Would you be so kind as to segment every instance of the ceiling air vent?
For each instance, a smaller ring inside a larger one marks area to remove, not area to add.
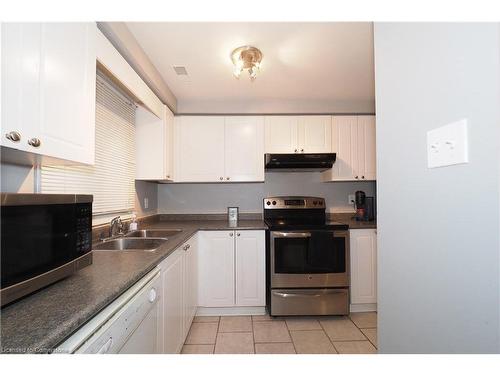
[[[183,66],[173,66],[173,68],[177,75],[182,76],[187,76],[188,74],[186,68]]]

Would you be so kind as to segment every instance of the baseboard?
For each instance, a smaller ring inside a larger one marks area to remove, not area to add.
[[[375,303],[372,303],[368,304],[351,304],[350,307],[350,312],[370,312],[377,311],[377,304]]]
[[[263,306],[258,306],[256,307],[198,307],[196,312],[196,316],[221,316],[244,315],[266,315],[266,308]]]

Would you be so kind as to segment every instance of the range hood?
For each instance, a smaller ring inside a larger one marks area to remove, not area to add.
[[[265,154],[265,169],[269,171],[273,170],[280,171],[319,171],[331,168],[336,159],[336,153],[301,153],[297,154]]]

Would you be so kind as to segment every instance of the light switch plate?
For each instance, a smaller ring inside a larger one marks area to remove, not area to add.
[[[431,130],[427,132],[427,146],[428,168],[434,168],[448,166],[457,164],[468,163],[468,143],[467,120],[463,118],[462,120]]]
[[[144,199],[144,209],[148,209],[149,207],[149,200],[146,196]]]

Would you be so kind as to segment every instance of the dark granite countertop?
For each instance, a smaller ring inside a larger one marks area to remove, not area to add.
[[[358,221],[353,218],[355,214],[351,213],[334,213],[329,216],[331,220],[343,223],[349,225],[349,229],[377,229],[377,220],[371,221]]]
[[[47,352],[54,348],[139,280],[199,230],[255,230],[268,228],[262,220],[240,220],[236,228],[229,227],[226,220],[196,220],[182,221],[168,220],[142,226],[142,228],[178,228],[184,230],[179,234],[174,236],[154,252],[132,251],[128,252],[112,251],[94,251],[93,256],[93,264],[79,271],[71,276],[20,300],[2,309],[0,314],[0,350],[4,352],[30,353]]]
[[[199,230],[263,230],[268,228],[262,220],[240,220],[237,227],[229,227],[227,220],[175,220],[168,218],[146,225],[142,225],[140,229],[151,228],[177,228],[182,229],[181,233],[170,238],[167,242],[154,252],[132,251],[128,252],[112,251],[94,251],[93,256],[93,264],[62,280],[14,303],[2,309],[0,315],[0,348],[1,352],[27,353],[49,352],[68,337],[139,280]],[[332,219],[348,224],[351,229],[376,228],[376,222],[358,222],[352,219],[352,214],[334,214]]]

